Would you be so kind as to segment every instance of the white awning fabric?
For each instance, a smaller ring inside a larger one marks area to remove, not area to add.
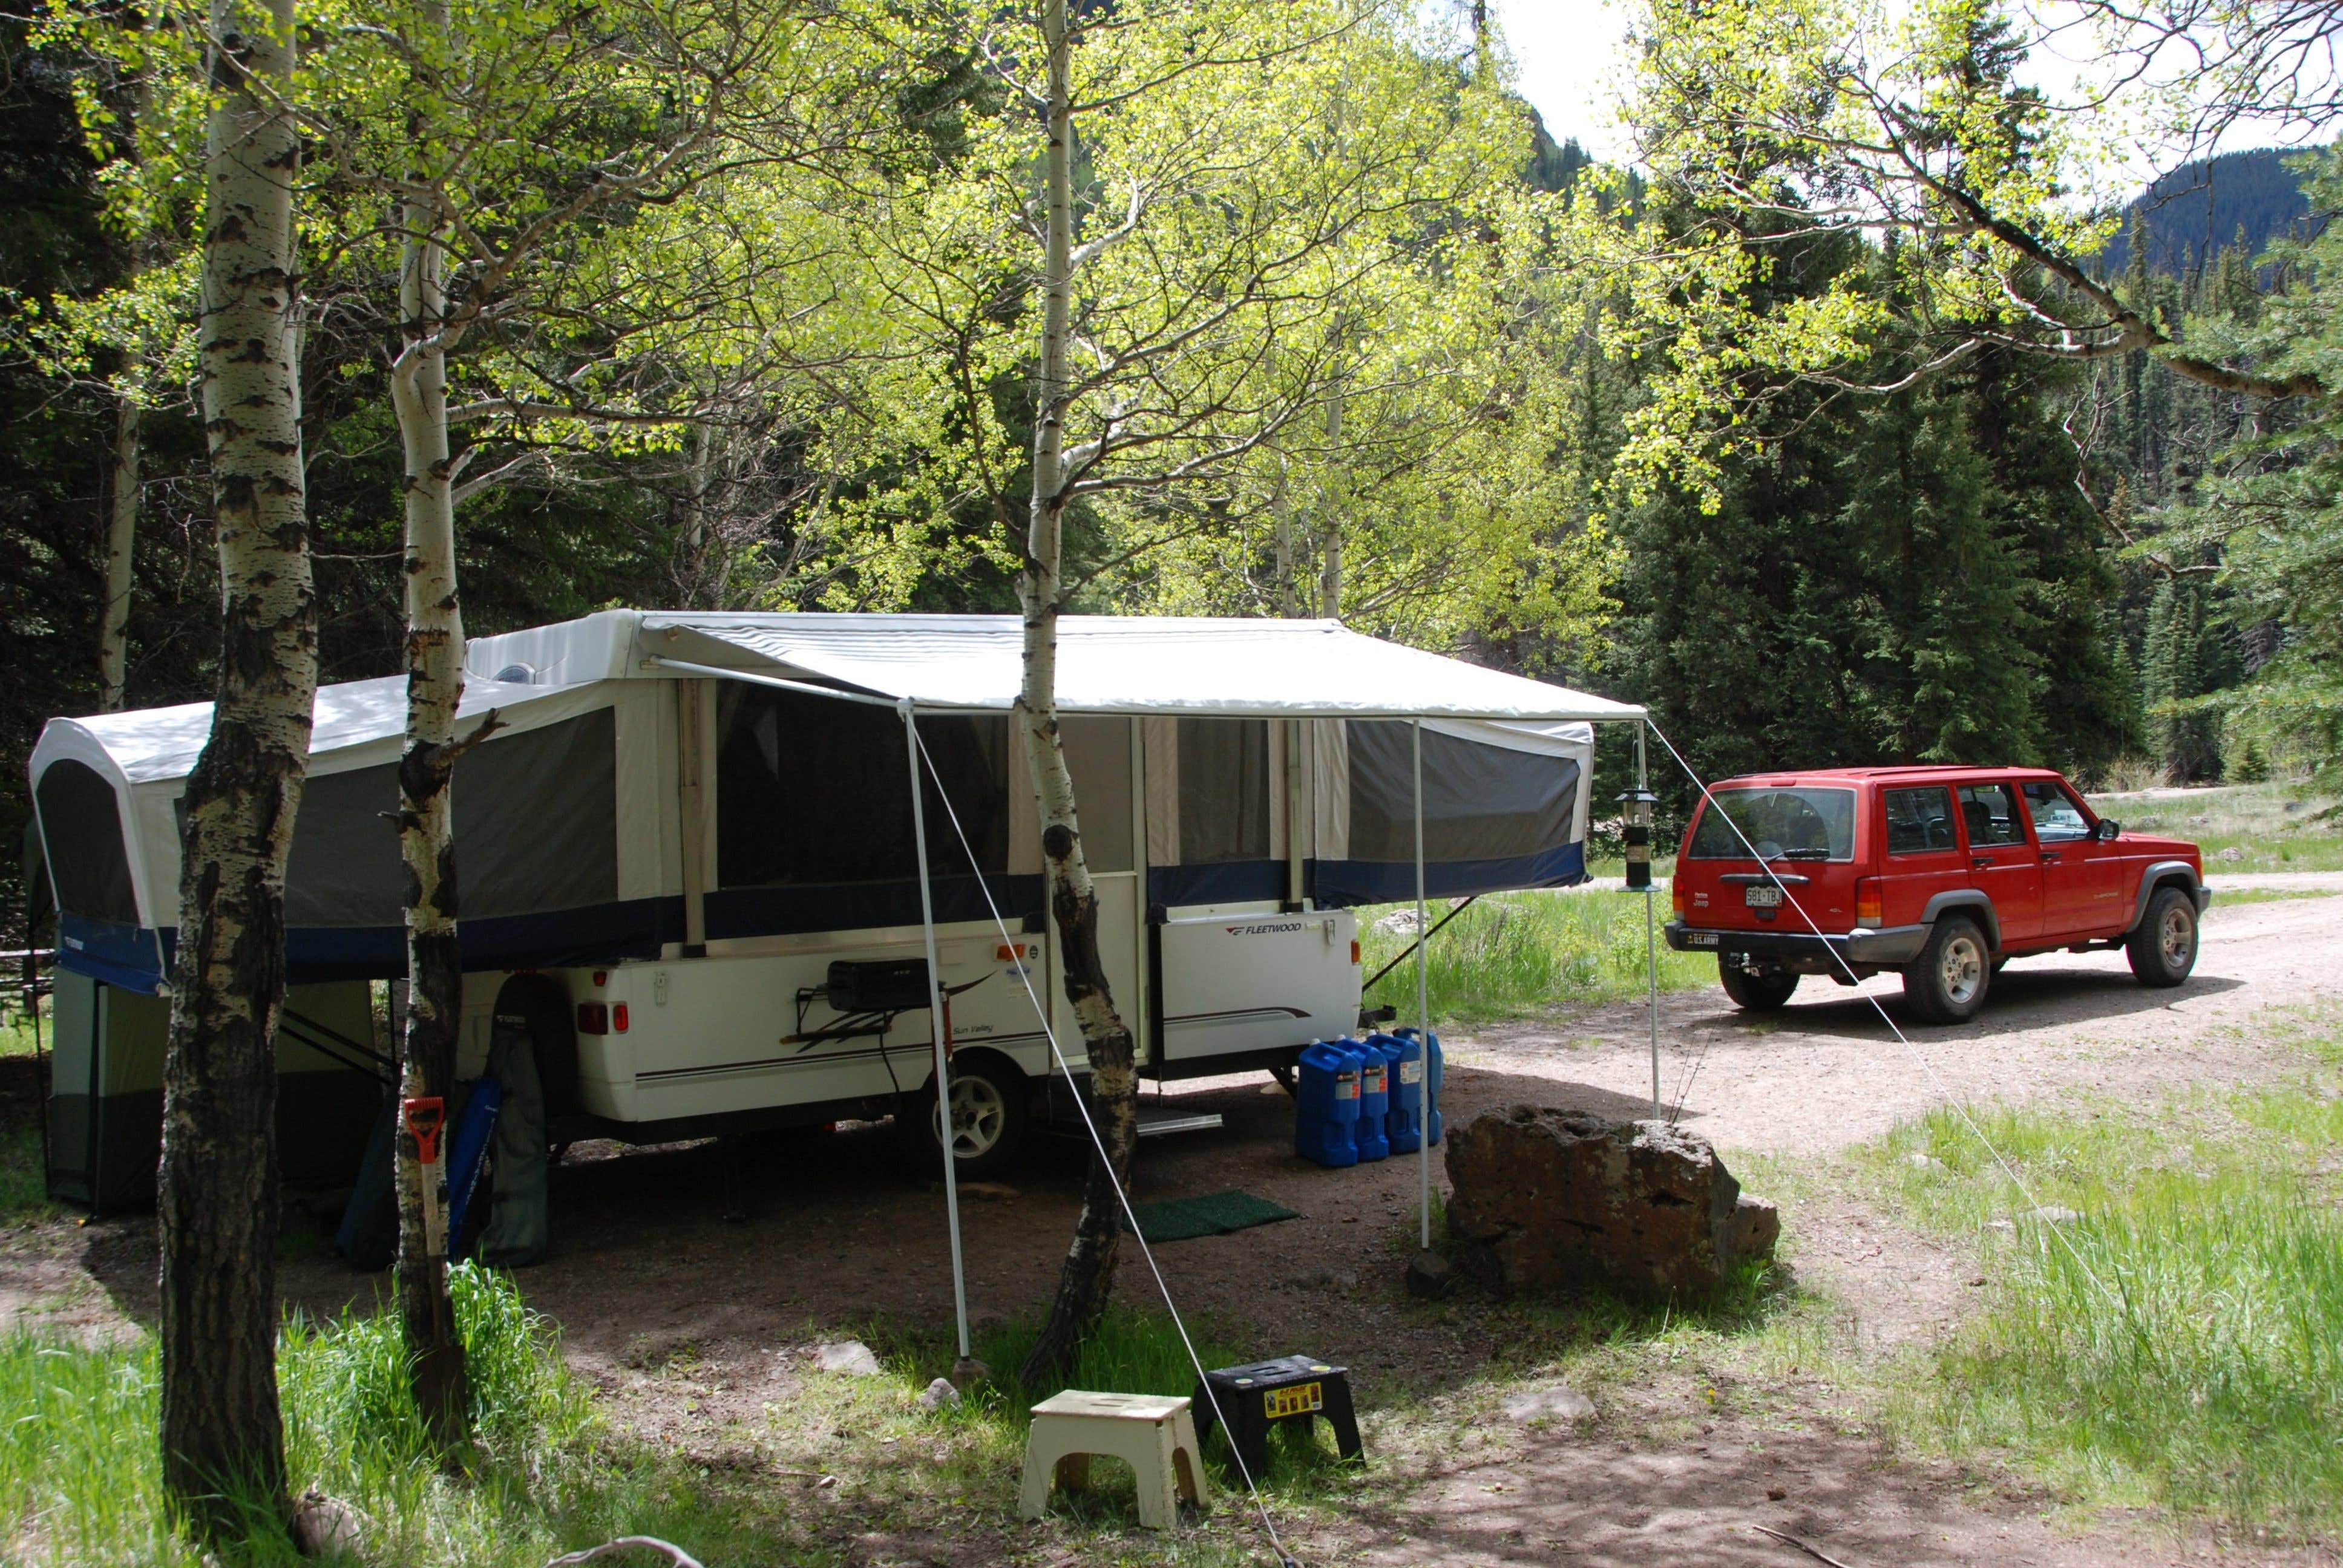
[[[206,702],[49,721],[32,762],[35,775],[53,758],[73,756],[116,772],[131,786],[184,779],[192,769],[210,734],[213,705]],[[314,698],[311,752],[313,771],[329,771],[383,759],[376,752],[395,756],[404,734],[407,685],[405,677],[387,677],[321,686]],[[499,682],[470,676],[458,709],[459,725],[496,709],[508,727],[520,722],[518,709],[529,706],[531,723],[558,716],[548,708],[540,715],[537,709],[567,695],[559,689]]]
[[[1060,621],[1056,699],[1060,711],[1071,714],[1575,721],[1640,719],[1644,709],[1363,636],[1334,621],[1069,616]],[[1021,628],[1017,617],[997,616],[645,614],[639,624],[639,653],[647,660],[664,659],[847,688],[934,709],[999,711],[1011,707],[1021,679]]]

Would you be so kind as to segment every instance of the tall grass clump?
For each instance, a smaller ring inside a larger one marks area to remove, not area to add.
[[[1891,1135],[1885,1148],[1900,1197],[1936,1224],[1975,1229],[1987,1255],[1990,1287],[1983,1310],[1936,1353],[1935,1376],[1905,1412],[1910,1430],[1933,1447],[1998,1450],[2087,1500],[2321,1535],[2343,1523],[2343,1215],[2332,1151],[2343,1141],[2343,1101],[2312,1088],[2183,1103],[2149,1115],[2110,1107],[2077,1116],[2002,1111],[1977,1118],[1982,1131],[2032,1190],[2029,1200],[1955,1113],[1941,1111]]]
[[[1195,1388],[1196,1372],[1174,1323],[1166,1313],[1111,1307],[1095,1332],[1083,1342],[1075,1362],[1061,1381],[1045,1387],[1025,1387],[1016,1377],[1039,1334],[1039,1320],[1017,1319],[980,1334],[976,1352],[994,1371],[1014,1422],[1021,1428],[1030,1422],[1030,1406],[1069,1387],[1139,1394],[1187,1395]],[[1188,1325],[1198,1356],[1208,1369],[1255,1360],[1209,1323],[1192,1321]]]
[[[1483,897],[1436,932],[1426,948],[1430,1003],[1434,1019],[1469,1022],[1530,1014],[1561,1004],[1605,1002],[1643,994],[1647,985],[1644,893],[1605,890],[1555,890]],[[1412,904],[1360,910],[1365,965],[1369,975],[1410,950],[1412,932],[1381,930],[1380,920]],[[1662,938],[1654,942],[1662,990],[1689,989],[1715,983],[1715,956],[1673,953]],[[1366,995],[1368,1005],[1396,1005],[1403,1020],[1413,1018],[1416,994],[1414,960],[1403,960]],[[1453,900],[1433,900],[1429,911],[1435,925],[1453,906]],[[1654,911],[1660,925],[1670,916],[1664,906]]]
[[[450,1464],[431,1448],[408,1389],[400,1329],[395,1312],[287,1323],[277,1354],[290,1483],[296,1493],[315,1486],[351,1505],[361,1518],[365,1560],[419,1568],[538,1565],[558,1553],[628,1533],[668,1536],[709,1561],[749,1534],[739,1510],[667,1455],[621,1449],[601,1430],[589,1395],[561,1364],[550,1331],[506,1277],[462,1264],[450,1271],[458,1330],[466,1348],[477,1449]],[[164,1510],[157,1451],[158,1372],[153,1340],[84,1347],[18,1332],[0,1343],[0,1563],[35,1564],[196,1564],[198,1557],[172,1534]],[[252,1552],[255,1563],[296,1562],[289,1543],[264,1532]]]

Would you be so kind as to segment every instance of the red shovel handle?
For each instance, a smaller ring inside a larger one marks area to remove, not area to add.
[[[408,1098],[402,1102],[406,1131],[417,1141],[419,1162],[426,1165],[437,1164],[439,1157],[439,1139],[445,1124],[444,1100],[437,1096]]]

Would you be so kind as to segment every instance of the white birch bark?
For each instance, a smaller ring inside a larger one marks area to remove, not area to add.
[[[1105,1155],[1091,1161],[1082,1207],[1050,1313],[1023,1369],[1027,1384],[1037,1385],[1065,1367],[1104,1312],[1111,1292],[1122,1222],[1119,1189],[1128,1184],[1136,1132],[1136,1074],[1132,1037],[1115,1009],[1098,947],[1098,901],[1081,841],[1072,780],[1062,750],[1054,695],[1057,622],[1061,612],[1061,534],[1067,498],[1064,428],[1067,397],[1067,354],[1072,286],[1071,118],[1067,0],[1044,0],[1043,26],[1048,86],[1041,344],[1036,378],[1036,433],[1025,568],[1019,580],[1023,628],[1023,675],[1018,704],[1040,818],[1049,897],[1064,958],[1065,990],[1083,1036]]]
[[[208,62],[216,94],[207,126],[199,371],[221,564],[223,633],[211,734],[186,786],[180,909],[166,1064],[158,1211],[161,1251],[161,1441],[165,1485],[180,1519],[215,1545],[237,1540],[253,1523],[228,1497],[258,1499],[287,1513],[281,1422],[273,1359],[277,1329],[274,1038],[284,987],[283,881],[307,760],[317,675],[315,609],[307,538],[300,413],[294,195],[300,144],[288,106],[295,59],[295,0],[213,0]]]
[[[464,651],[456,570],[453,473],[447,406],[444,216],[431,198],[418,194],[404,203],[400,301],[404,344],[389,377],[405,459],[407,733],[400,766],[399,838],[407,878],[408,1000],[402,1052],[401,1096],[448,1098],[453,1091],[462,977],[457,930],[458,890],[452,837],[452,775]],[[465,1426],[464,1368],[446,1288],[445,1258],[429,1248],[419,1151],[402,1127],[398,1141],[399,1294],[419,1405],[444,1445],[459,1440]]]
[[[134,397],[125,395],[119,397],[110,478],[104,603],[100,632],[100,711],[117,712],[125,706],[126,678],[126,640],[133,582],[132,568],[140,502],[141,469],[141,409]]]
[[[1322,618],[1340,619],[1342,571],[1343,519],[1330,498],[1322,520],[1321,566],[1319,591],[1319,614]],[[1329,402],[1325,419],[1329,451],[1339,451],[1342,434],[1343,407],[1342,395],[1338,387]]]

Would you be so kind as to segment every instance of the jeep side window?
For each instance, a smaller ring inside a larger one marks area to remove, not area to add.
[[[2028,781],[2022,787],[2037,839],[2046,843],[2075,841],[2090,837],[2091,827],[2079,808],[2056,783],[2046,781]]]
[[[2023,844],[2026,839],[2018,818],[2015,793],[2007,784],[1976,784],[1961,786],[1958,793],[1971,848]]]
[[[1940,787],[1886,789],[1884,794],[1888,836],[1888,852],[1893,855],[1949,850],[1957,847],[1951,819],[1952,803],[1949,790]]]

